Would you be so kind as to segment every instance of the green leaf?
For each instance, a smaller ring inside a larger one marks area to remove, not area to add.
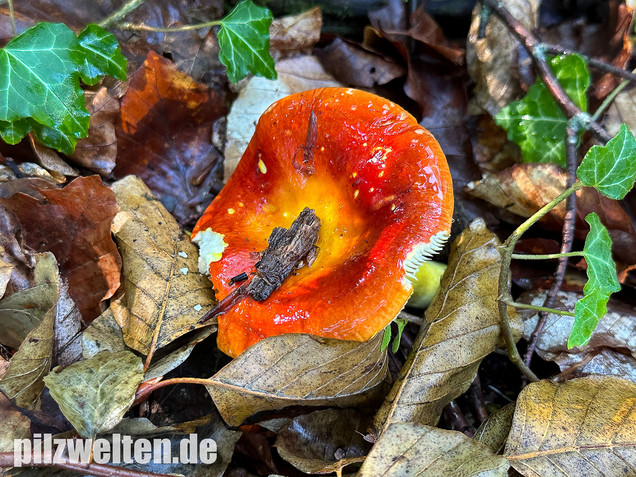
[[[398,331],[396,336],[393,341],[392,345],[392,349],[393,353],[397,353],[400,344],[402,333],[408,321],[407,319],[403,319],[397,318],[394,320],[397,325]]]
[[[78,36],[79,43],[85,52],[85,60],[80,72],[83,81],[90,85],[96,84],[104,75],[109,75],[121,80],[126,80],[126,75],[127,59],[123,56],[119,45],[115,36],[102,28],[95,24],[89,24]]]
[[[604,146],[596,145],[590,148],[577,170],[577,174],[582,183],[595,188],[604,195],[612,199],[621,200],[633,188],[636,178],[636,140],[626,124],[621,124],[619,133]]]
[[[235,83],[243,78],[250,72],[269,79],[276,79],[277,75],[274,66],[274,61],[269,52],[269,28],[273,18],[272,13],[266,8],[257,6],[250,0],[244,0],[237,5],[226,17],[221,20],[221,28],[217,34],[220,50],[219,59],[227,67],[227,75],[231,82]]]
[[[542,81],[538,79],[529,89],[527,94],[522,100],[511,103],[500,111],[495,117],[496,123],[507,131],[509,139],[521,146],[524,162],[532,162],[555,163],[565,167],[565,146],[564,139],[566,134],[567,118],[554,99]],[[567,56],[558,56],[550,59],[549,64],[563,88],[578,107],[583,111],[587,111],[587,102],[585,94],[590,82],[590,76],[584,61],[579,55],[574,54]]]
[[[78,139],[87,136],[89,123],[89,114],[85,107],[84,95],[79,83],[80,73],[87,82],[94,83],[106,73],[124,77],[125,60],[117,46],[113,47],[114,37],[97,27],[89,26],[83,35],[81,43],[72,31],[63,24],[39,23],[9,42],[0,52],[0,134],[5,141],[12,144],[19,142],[32,129],[42,143],[68,154],[72,153]]]
[[[143,365],[141,359],[129,350],[115,353],[103,351],[91,358],[71,364],[65,368],[56,367],[44,379],[46,385],[64,415],[82,437],[91,438],[97,434],[113,428],[122,418],[124,414],[133,404],[135,392],[143,377]]]
[[[383,335],[383,336],[381,344],[381,351],[383,351],[388,348],[388,347],[390,343],[392,333],[391,332],[391,323],[390,323],[384,328]]]
[[[611,239],[607,230],[602,224],[597,214],[591,213],[585,218],[591,228],[586,238],[583,252],[587,263],[587,269],[588,281],[584,287],[584,297],[575,304],[575,318],[568,342],[568,347],[581,346],[588,342],[599,321],[606,312],[606,306],[611,294],[622,289],[617,279],[615,263],[612,258]]]

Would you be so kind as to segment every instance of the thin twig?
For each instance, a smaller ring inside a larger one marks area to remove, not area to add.
[[[571,251],[574,239],[574,235],[576,214],[576,194],[571,194],[566,201],[566,213],[564,219],[562,234],[563,239],[560,251],[562,256],[559,260],[555,276],[555,280],[546,297],[543,306],[547,308],[553,308],[556,297],[562,286],[567,268],[568,258],[573,255]],[[567,174],[567,183],[568,187],[572,187],[576,181],[578,132],[574,125],[568,125],[566,132],[566,152]],[[530,338],[527,350],[524,358],[524,362],[529,365],[537,345],[541,333],[545,325],[549,312],[541,311],[535,328]]]
[[[486,407],[483,395],[479,374],[478,373],[474,380],[471,384],[469,390],[472,400],[476,416],[480,424],[484,422],[489,416]]]
[[[629,82],[636,82],[636,74],[618,67],[614,65],[585,55],[579,52],[565,48],[559,45],[542,43],[540,46],[546,52],[551,54],[566,55],[576,54],[582,57],[587,64],[601,70],[623,78]]]
[[[107,28],[112,24],[123,18],[129,14],[143,4],[146,0],[130,0],[121,7],[99,23],[98,25],[103,28]]]
[[[170,477],[170,475],[135,470],[113,465],[92,463],[88,464],[73,462],[66,458],[62,462],[51,464],[37,463],[39,464],[29,464],[29,467],[55,467],[72,471],[77,472],[84,475],[88,474],[98,477]],[[0,452],[0,468],[9,468],[14,466],[14,461],[15,457],[14,452]],[[42,455],[42,461],[44,456]]]
[[[216,20],[203,23],[173,27],[153,27],[142,23],[138,24],[128,23],[121,23],[114,26],[113,29],[124,30],[158,32],[164,33],[181,32],[213,27],[221,24],[221,20]]]
[[[457,403],[453,400],[445,407],[443,411],[447,419],[451,425],[455,430],[459,431],[472,438],[474,435],[474,431],[466,419]]]
[[[609,107],[613,102],[621,91],[622,91],[629,85],[630,81],[624,79],[618,86],[607,95],[601,104],[594,113],[592,117],[592,121],[598,121],[602,115]],[[631,71],[636,74],[636,69]]]
[[[492,12],[506,25],[508,29],[521,43],[532,58],[539,75],[559,106],[569,119],[578,118],[582,127],[591,132],[595,138],[604,144],[611,139],[610,135],[586,113],[582,112],[565,91],[548,65],[545,56],[545,51],[542,47],[542,42],[522,24],[497,0],[481,0],[482,4],[490,8]]]
[[[564,257],[568,258],[569,257],[583,256],[585,254],[582,252],[577,252],[573,252],[548,254],[520,254],[514,253],[511,255],[512,259],[525,260],[543,260],[560,259]]]
[[[14,9],[13,0],[7,0],[8,5],[9,9],[9,13],[13,37],[17,36],[17,31],[15,19],[15,14]]]
[[[215,382],[211,380],[202,378],[194,378],[183,377],[179,378],[174,378],[161,381],[157,381],[149,385],[144,386],[144,382],[139,387],[135,395],[135,399],[133,405],[136,405],[146,400],[151,393],[163,387],[171,385],[184,384],[215,385]]]

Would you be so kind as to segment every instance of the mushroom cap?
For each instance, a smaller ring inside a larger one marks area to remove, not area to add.
[[[266,249],[269,235],[275,227],[289,227],[305,206],[312,208],[321,221],[317,244],[319,249],[315,262],[293,272],[274,293],[260,303],[247,296],[231,310],[219,316],[218,348],[230,356],[237,356],[249,346],[266,337],[287,333],[307,333],[323,337],[365,341],[381,330],[400,312],[413,290],[412,281],[420,264],[441,248],[449,236],[453,207],[452,181],[445,157],[435,138],[417,123],[415,118],[391,101],[369,93],[347,88],[323,88],[290,95],[270,106],[261,117],[250,143],[231,178],[206,210],[194,229],[193,236],[208,228],[223,235],[228,245],[219,261],[210,263],[209,271],[220,300],[238,286],[229,280],[243,272],[254,273],[259,251]],[[308,148],[313,155],[313,174],[299,159]],[[308,134],[313,111],[316,127]]]

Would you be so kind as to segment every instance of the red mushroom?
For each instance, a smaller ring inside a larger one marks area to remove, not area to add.
[[[253,274],[261,251],[267,248],[269,237],[275,227],[288,227],[305,207],[313,209],[320,221],[315,262],[292,273],[265,301],[257,301],[247,296],[219,318],[218,347],[227,354],[235,357],[249,346],[266,337],[286,333],[307,333],[323,337],[365,341],[382,329],[400,312],[413,290],[412,281],[421,263],[441,248],[449,236],[453,206],[451,177],[443,152],[432,135],[418,124],[414,117],[390,101],[363,91],[341,88],[324,88],[291,95],[273,104],[261,117],[252,140],[231,178],[197,223],[192,236],[209,229],[222,235],[227,245],[220,260],[209,263],[209,273],[221,300],[238,287],[231,279],[243,273]]]

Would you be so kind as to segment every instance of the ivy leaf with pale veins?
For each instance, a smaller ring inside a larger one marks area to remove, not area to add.
[[[597,324],[606,312],[606,306],[611,294],[620,291],[621,287],[617,278],[615,263],[612,258],[611,239],[607,230],[602,224],[596,213],[591,213],[585,218],[591,228],[586,238],[583,252],[588,266],[587,270],[588,280],[583,289],[585,296],[575,304],[575,320],[568,341],[568,347],[581,346],[588,342]]]
[[[625,124],[621,124],[619,133],[604,146],[594,145],[586,154],[577,171],[578,178],[586,185],[595,188],[604,195],[612,199],[621,200],[633,188],[636,177],[636,140],[631,132]]]
[[[221,28],[217,35],[220,49],[219,58],[226,67],[228,77],[232,83],[236,83],[243,78],[250,72],[269,79],[276,79],[277,75],[274,66],[274,61],[269,52],[269,28],[273,19],[271,11],[266,8],[257,6],[250,0],[244,0],[237,5],[228,15],[221,20]]]
[[[381,350],[381,335],[363,343],[333,339],[319,339],[307,334],[285,334],[267,338],[256,343],[223,368],[210,379],[214,382],[206,386],[224,420],[230,425],[238,427],[247,417],[262,411],[276,410],[295,405],[348,407],[361,404],[375,397],[383,390],[388,368],[386,352]]]
[[[524,388],[518,397],[511,430],[506,445],[504,454],[519,473],[528,476],[553,476],[558,477],[591,475],[600,476],[635,475],[636,466],[636,384],[621,378],[596,376],[583,377],[559,384],[546,380],[530,384]]]
[[[84,47],[70,29],[63,24],[39,23],[12,40],[0,51],[0,132],[3,139],[10,144],[15,144],[33,129],[40,142],[68,154],[72,153],[79,138],[87,137],[89,122],[89,114],[85,107],[83,92],[78,81],[81,73],[83,79],[93,83],[106,73],[125,79],[125,60],[118,48],[112,49],[114,37],[97,26],[90,26],[88,34],[82,32]]]
[[[494,454],[483,444],[466,436],[462,432],[441,429],[414,423],[393,423],[385,430],[370,452],[360,470],[358,477],[399,477],[403,476],[436,477],[441,476],[468,477],[478,476],[507,477],[510,465],[506,458]]]
[[[374,418],[373,432],[377,437],[388,424],[399,422],[418,422],[429,425],[435,425],[445,405],[464,392],[474,380],[481,360],[497,348],[500,337],[500,320],[497,304],[498,297],[497,288],[492,286],[498,279],[501,265],[500,242],[480,218],[468,226],[451,246],[448,268],[441,279],[439,291],[427,309],[425,316],[427,326],[423,326],[417,336],[409,356],[385,401]],[[517,314],[511,313],[511,326],[521,332]]]
[[[113,222],[113,231],[122,256],[125,294],[122,299],[111,302],[111,311],[122,330],[125,344],[145,355],[150,354],[191,330],[214,323],[199,324],[199,320],[216,304],[210,280],[198,273],[197,250],[176,222],[140,179],[134,176],[129,176],[111,185],[121,210]]]
[[[500,111],[495,117],[496,123],[507,131],[508,138],[521,146],[524,162],[551,162],[565,167],[565,150],[564,139],[566,134],[567,118],[541,80],[537,79],[536,83],[532,85],[523,99],[511,103]],[[586,91],[590,83],[590,76],[584,61],[579,55],[574,54],[567,56],[558,56],[550,59],[549,65],[563,88],[578,107],[585,112],[587,108]]]
[[[74,363],[62,369],[58,366],[43,380],[64,415],[82,437],[91,438],[97,434],[111,429],[118,423],[134,401],[135,392],[143,377],[143,365],[141,359],[129,350],[115,353],[104,351],[91,358]]]

